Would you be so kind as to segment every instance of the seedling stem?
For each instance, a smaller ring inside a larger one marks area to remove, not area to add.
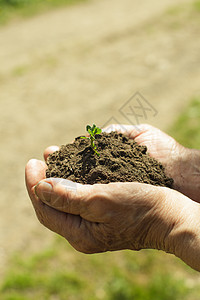
[[[99,134],[103,131],[99,128],[98,128],[94,123],[92,127],[89,125],[86,126],[86,130],[89,134],[89,137],[80,137],[84,139],[89,139],[90,141],[91,148],[92,148],[95,153],[99,156],[100,155],[97,151],[96,148],[97,150],[97,148],[94,142],[95,140],[95,135],[98,134]]]

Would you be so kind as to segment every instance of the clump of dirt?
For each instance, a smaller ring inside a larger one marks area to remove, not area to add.
[[[145,146],[138,145],[135,141],[120,133],[113,132],[109,133],[104,133],[96,135],[95,146],[96,144],[99,156],[94,152],[90,146],[90,140],[79,137],[75,139],[74,143],[61,146],[60,150],[48,156],[47,163],[48,168],[46,172],[46,178],[53,177],[64,178],[73,181],[84,184],[106,183],[113,182],[131,182],[135,181],[160,186],[172,187],[173,183],[173,179],[166,176],[163,165],[147,154],[147,147]]]

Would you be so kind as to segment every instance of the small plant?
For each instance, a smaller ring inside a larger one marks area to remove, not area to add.
[[[99,156],[100,155],[97,151],[96,148],[97,150],[97,148],[94,142],[95,140],[95,136],[96,134],[100,134],[102,131],[101,129],[94,124],[93,125],[92,127],[89,125],[86,126],[86,130],[89,134],[89,137],[80,137],[84,139],[89,139],[91,144],[91,147],[95,153]]]

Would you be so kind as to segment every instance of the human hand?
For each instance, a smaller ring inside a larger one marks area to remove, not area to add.
[[[73,247],[79,251],[86,253],[94,253],[126,249],[137,250],[148,248],[159,249],[172,253],[179,257],[192,267],[200,270],[200,264],[199,259],[195,259],[196,255],[195,249],[199,247],[195,237],[199,226],[198,219],[199,209],[198,204],[177,192],[170,189],[138,183],[118,183],[87,185],[78,184],[67,180],[54,178],[44,179],[46,166],[43,162],[35,160],[30,160],[26,167],[26,181],[29,194],[39,220],[44,226],[66,238]],[[190,240],[186,248],[185,245]]]
[[[113,124],[104,129],[104,131],[109,132],[112,130],[126,134],[130,138],[134,139],[139,145],[143,145],[147,146],[149,155],[153,157],[163,164],[165,168],[166,174],[174,179],[174,188],[187,196],[195,201],[200,202],[200,151],[186,148],[181,145],[171,137],[160,130],[150,125],[146,124],[142,124],[135,126],[131,125],[127,125]]]

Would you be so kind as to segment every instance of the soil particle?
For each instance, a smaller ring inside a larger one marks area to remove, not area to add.
[[[112,132],[110,133],[103,133],[96,136],[95,144],[100,155],[99,156],[94,152],[90,146],[90,140],[79,137],[75,139],[74,143],[61,146],[60,150],[48,156],[47,163],[48,168],[46,172],[46,178],[53,177],[64,178],[73,181],[84,184],[107,183],[112,182],[131,182],[135,181],[160,186],[172,187],[173,183],[173,179],[166,176],[163,165],[147,154],[147,147],[139,145],[133,140],[122,134]]]

